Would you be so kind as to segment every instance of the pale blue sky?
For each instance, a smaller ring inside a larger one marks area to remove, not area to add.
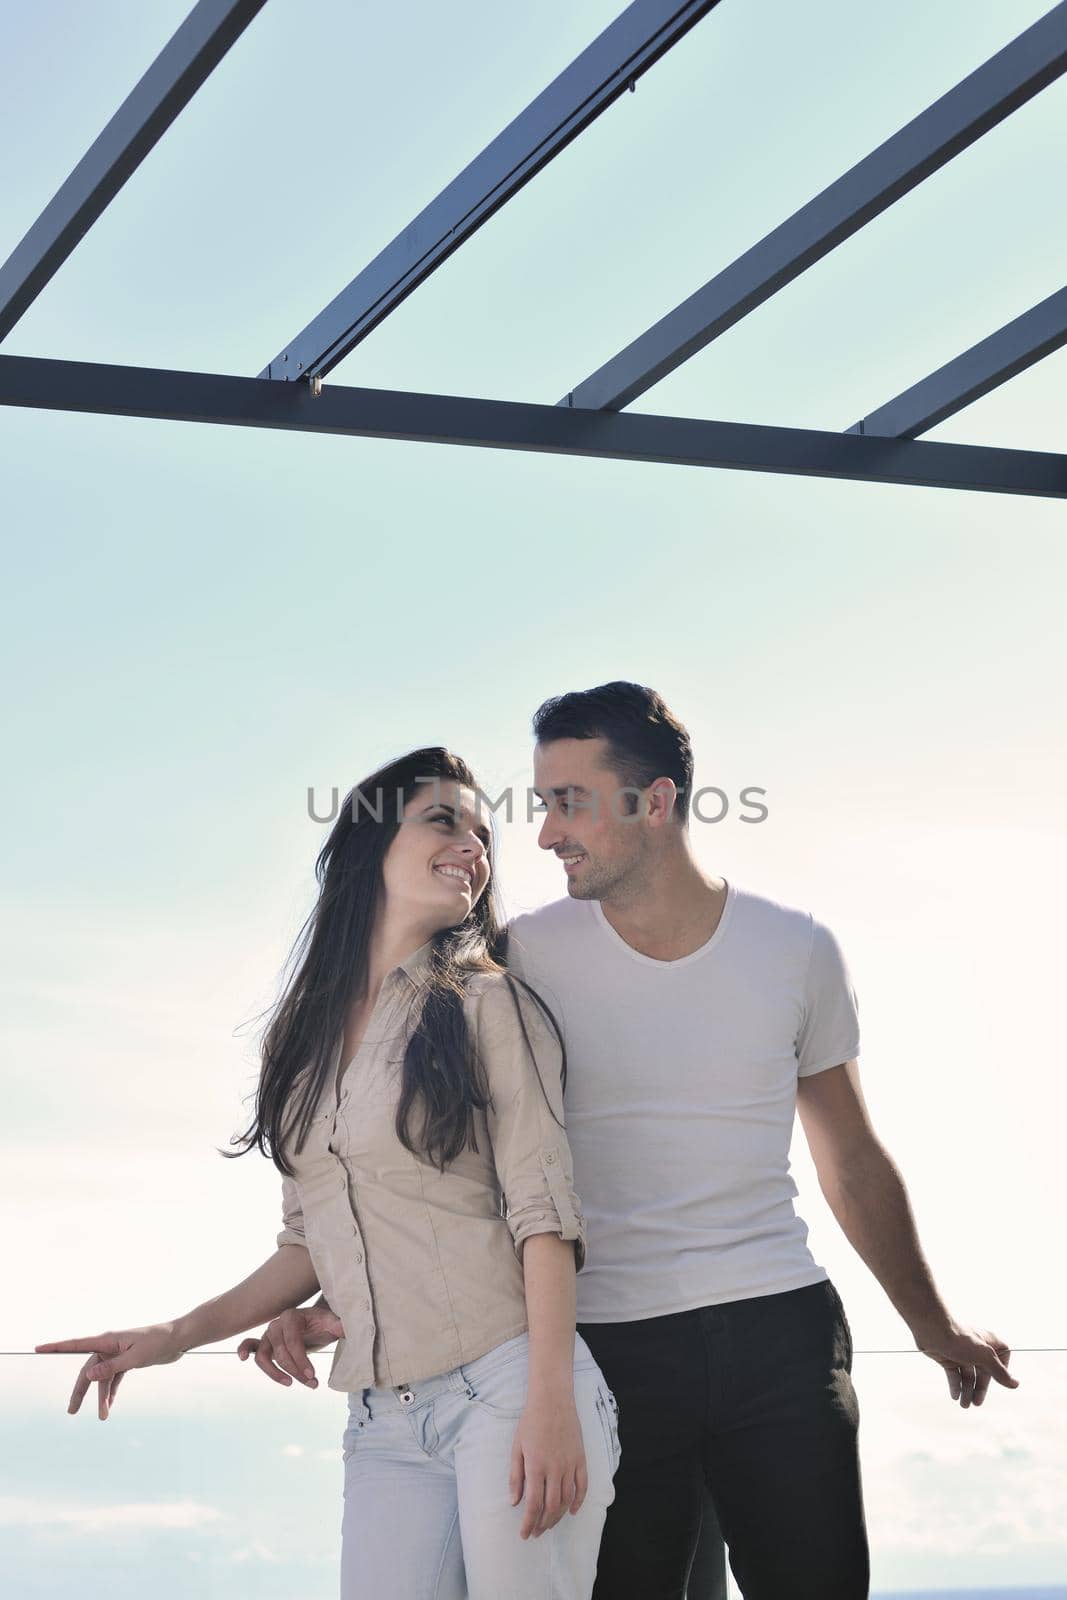
[[[865,1084],[881,1130],[908,1177],[934,1268],[962,1318],[990,1323],[1018,1345],[1067,1344],[1062,1296],[1047,1267],[1067,1219],[1056,1193],[1064,1102],[1059,1028],[1067,775],[1062,739],[1065,524],[1061,502],[11,410],[0,415],[6,542],[5,1017],[7,1184],[37,1223],[14,1242],[19,1293],[3,1348],[172,1314],[241,1278],[274,1247],[277,1173],[263,1161],[218,1159],[254,1080],[252,1025],[307,908],[322,830],[306,818],[306,786],[348,786],[386,757],[430,740],[458,748],[493,789],[528,782],[529,715],[545,695],[622,676],[655,685],[692,730],[701,783],[767,788],[768,822],[697,829],[703,862],[830,920],[850,955],[863,1011]],[[550,402],[1049,8],[1019,0],[900,0],[892,7],[727,0],[334,371],[329,381]],[[614,0],[387,8],[272,0],[4,344],[3,352],[253,374],[620,9]],[[839,429],[1062,285],[1067,227],[1061,203],[1066,93],[1060,81],[639,402],[642,410]],[[1023,1390],[993,1394],[982,1416],[953,1414],[940,1375],[902,1355],[894,1375],[867,1379],[872,1536],[882,1585],[1058,1579],[1067,1569],[1062,1500],[1049,1499],[1052,1397],[1067,1386],[1067,1360],[1033,1355]],[[0,258],[22,234],[186,12],[185,0],[42,0],[7,20],[0,101]],[[81,1477],[59,1495],[81,1509],[59,1534],[48,1455],[62,1428],[97,1428],[94,1415],[67,1420],[61,1363],[5,1361],[0,1380],[18,1390],[32,1449],[23,1484],[48,1539],[70,1539],[115,1491],[135,1526],[139,1485],[110,1475],[123,1409],[168,1427],[210,1399],[258,1452],[276,1393],[208,1358],[126,1381],[88,1496]],[[933,438],[1062,450],[1064,351],[934,431]],[[814,1247],[844,1292],[859,1345],[905,1347],[908,1334],[827,1216],[801,1147],[795,1165]],[[502,883],[510,911],[557,896],[564,887],[525,824],[503,830]],[[201,1561],[255,1591],[269,1558],[244,1549],[236,1531],[207,1537]],[[954,1484],[1000,1535],[992,1552],[950,1521]],[[310,1398],[326,1448],[334,1445],[323,1391]],[[162,1479],[156,1528],[176,1526]]]

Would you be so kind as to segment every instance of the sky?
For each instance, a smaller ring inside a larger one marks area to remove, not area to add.
[[[8,409],[0,420],[5,519],[5,709],[2,1191],[10,1263],[2,1349],[170,1317],[237,1282],[273,1251],[281,1198],[273,1165],[216,1154],[246,1124],[260,1024],[314,893],[313,859],[325,836],[307,806],[415,745],[444,742],[464,755],[490,792],[530,782],[530,715],[546,696],[622,677],[655,686],[691,731],[700,783],[727,791],[728,815],[692,830],[702,866],[829,921],[847,953],[862,1012],[861,1080],[879,1133],[904,1173],[936,1278],[956,1317],[1007,1338],[1022,1386],[964,1414],[831,1219],[799,1133],[792,1158],[812,1250],[843,1292],[858,1350],[855,1372],[876,1588],[1067,1583],[1067,1484],[1062,1473],[1067,1324],[1061,1275],[1064,1057],[1059,1019],[1067,864],[1062,603],[1067,547],[1060,501]],[[551,402],[1047,10],[1023,0],[900,0],[892,7],[726,0],[331,373],[328,382]],[[381,7],[271,0],[5,342],[4,353],[253,375],[620,9],[616,0]],[[128,1377],[102,1437],[92,1406],[65,1416],[75,1358],[4,1357],[0,1382],[21,1465],[0,1481],[1,1535],[30,1595],[61,1596],[89,1570],[119,1599],[150,1571],[159,1600],[206,1593],[332,1595],[340,1515],[340,1396],[284,1393],[220,1353]],[[1059,81],[637,402],[633,410],[839,430],[1061,286],[1067,221],[1060,205],[1067,99]],[[10,251],[187,12],[173,0],[42,0],[7,19],[0,100],[0,258]],[[931,439],[1062,450],[1063,350],[930,432]],[[499,879],[509,915],[566,892],[521,812],[501,830]],[[765,822],[741,821],[744,787],[764,788]]]

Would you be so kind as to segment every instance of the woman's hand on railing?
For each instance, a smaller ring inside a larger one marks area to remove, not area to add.
[[[173,1323],[162,1323],[90,1336],[36,1344],[35,1353],[89,1353],[89,1357],[80,1370],[68,1403],[68,1413],[73,1414],[78,1411],[91,1382],[98,1382],[98,1418],[106,1421],[121,1379],[130,1368],[176,1362],[184,1353],[177,1339]]]
[[[344,1328],[339,1318],[327,1308],[288,1308],[269,1323],[261,1337],[243,1339],[236,1352],[242,1361],[254,1352],[256,1366],[275,1382],[288,1386],[294,1377],[310,1388],[318,1387],[314,1370],[307,1356],[307,1350],[321,1348],[344,1336]]]

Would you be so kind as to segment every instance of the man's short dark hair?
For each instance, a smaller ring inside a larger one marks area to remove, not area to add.
[[[667,706],[660,695],[650,688],[620,679],[585,691],[573,691],[547,699],[534,714],[531,727],[539,744],[566,738],[584,739],[603,738],[608,742],[607,762],[625,787],[645,788],[659,777],[670,777],[678,790],[674,813],[683,826],[687,826],[693,776],[693,758],[688,732]],[[636,809],[636,797],[628,796],[627,811]]]

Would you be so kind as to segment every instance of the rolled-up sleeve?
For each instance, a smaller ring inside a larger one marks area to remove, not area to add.
[[[308,1247],[305,1236],[302,1207],[298,1188],[294,1179],[283,1174],[282,1179],[282,1196],[283,1230],[277,1234],[276,1243],[278,1247],[290,1243]]]
[[[473,996],[472,1031],[479,1056],[485,1067],[493,1102],[486,1112],[495,1168],[507,1204],[506,1219],[519,1260],[526,1237],[547,1231],[574,1242],[576,1272],[581,1270],[586,1260],[586,1227],[580,1200],[574,1188],[572,1154],[565,1130],[559,1042],[550,1022],[527,991],[496,974]]]

